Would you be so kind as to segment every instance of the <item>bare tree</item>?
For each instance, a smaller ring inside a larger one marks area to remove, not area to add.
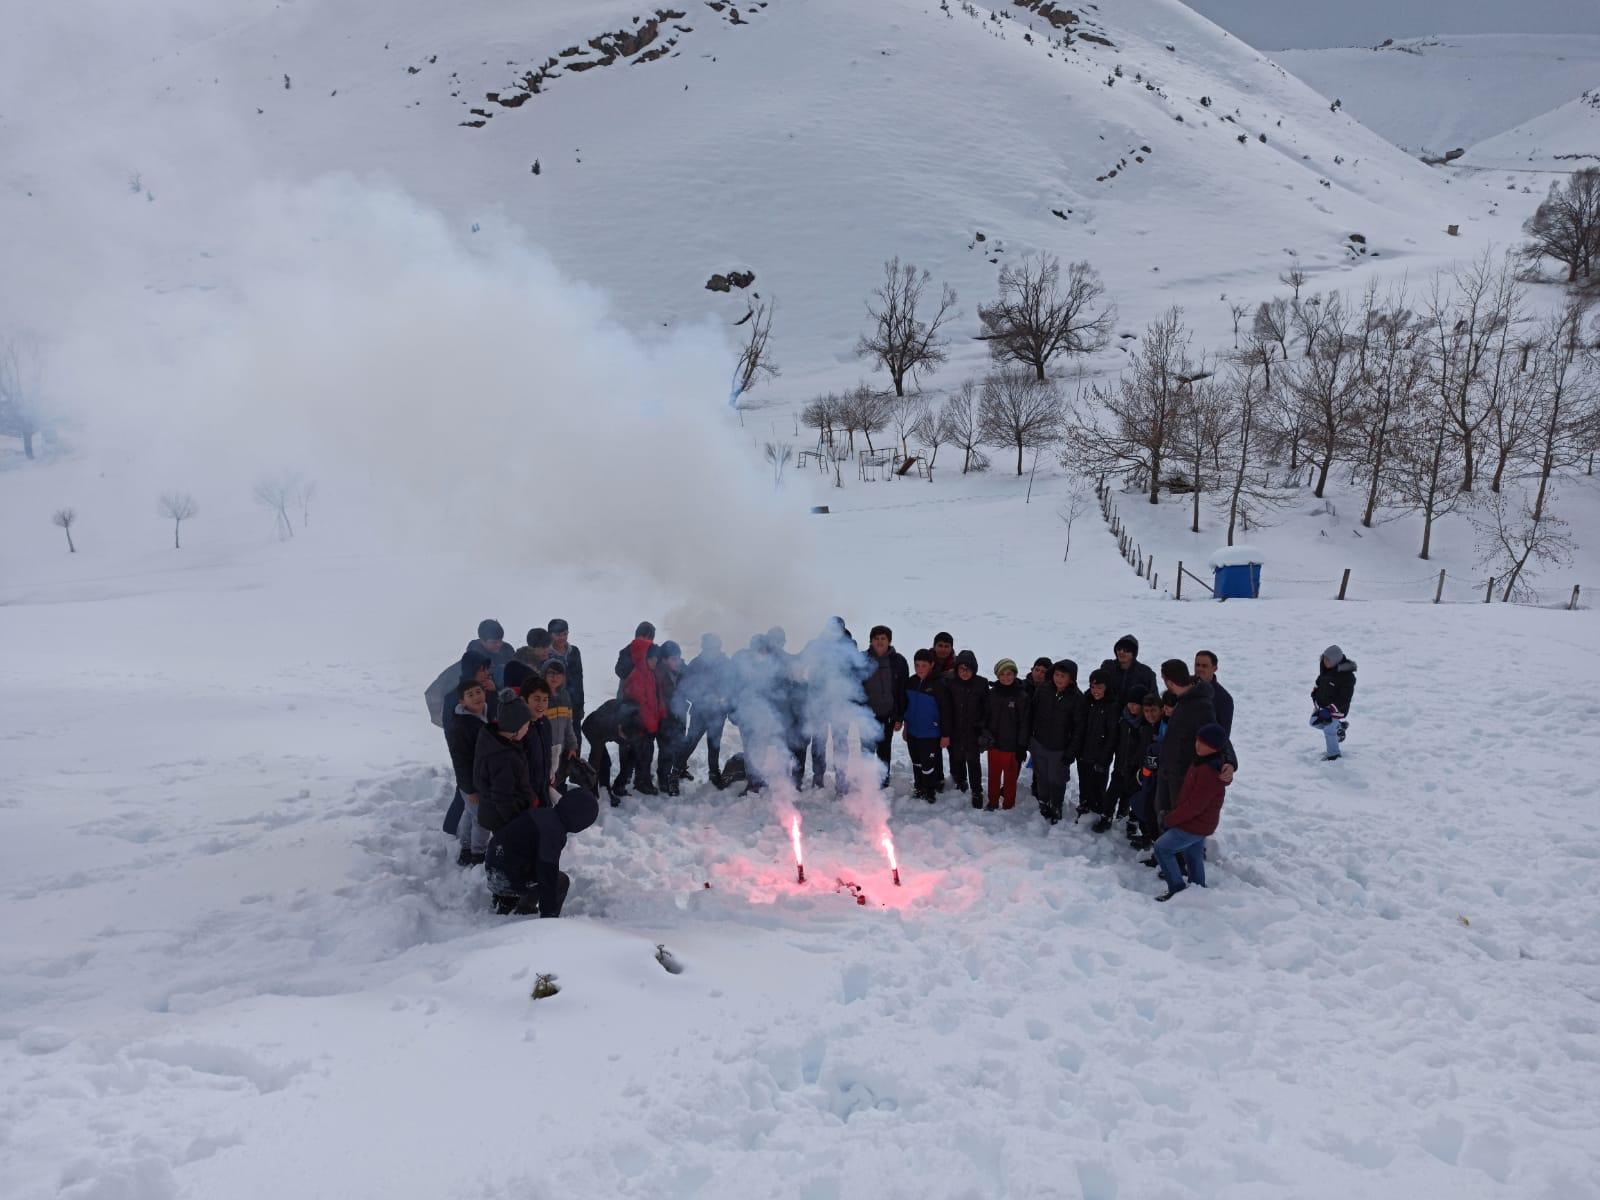
[[[967,474],[983,459],[979,447],[983,440],[983,433],[979,415],[978,388],[973,379],[967,379],[948,396],[942,412],[943,421],[947,427],[949,441],[962,450],[964,456],[962,473]]]
[[[160,515],[174,521],[174,549],[181,549],[180,535],[182,522],[197,515],[199,510],[197,503],[191,494],[178,492],[165,492],[159,498],[158,511]]]
[[[930,273],[896,257],[884,263],[884,281],[873,293],[866,306],[871,322],[869,330],[857,341],[856,356],[873,359],[889,372],[896,396],[904,396],[907,379],[915,383],[919,373],[932,374],[947,358],[947,339],[940,336],[940,329],[955,315],[956,293],[947,285],[942,285],[938,302],[930,310],[924,304],[924,291],[932,281]]]
[[[840,402],[838,396],[832,392],[814,399],[805,405],[801,414],[801,420],[804,425],[817,431],[819,447],[832,446],[834,439],[834,432],[840,421]]]
[[[70,530],[76,519],[75,509],[68,507],[56,510],[52,517],[52,524],[63,529],[69,548],[69,553],[75,553],[75,547]]]
[[[1291,328],[1291,313],[1288,301],[1280,297],[1262,303],[1257,309],[1252,326],[1252,334],[1257,342],[1274,344],[1279,348],[1281,358],[1286,361],[1289,357],[1287,344]]]
[[[793,449],[789,444],[768,442],[764,444],[764,459],[774,468],[774,488],[780,487],[783,471],[792,460],[793,456]]]
[[[257,503],[273,513],[275,526],[282,541],[295,536],[288,509],[295,490],[296,481],[292,473],[259,480],[253,491],[253,496]]]
[[[1002,268],[999,274],[999,298],[992,304],[979,306],[978,312],[983,331],[979,339],[987,342],[992,356],[998,362],[1015,361],[1034,369],[1036,381],[1045,381],[1047,364],[1059,354],[1088,354],[1106,346],[1116,317],[1116,307],[1105,299],[1105,288],[1099,275],[1087,261],[1071,262],[1063,282],[1058,258],[1042,254]]]
[[[1422,513],[1424,529],[1419,558],[1430,559],[1431,533],[1438,518],[1456,510],[1471,498],[1462,487],[1459,455],[1454,454],[1451,442],[1452,419],[1450,410],[1436,391],[1429,389],[1419,402],[1419,418],[1409,432],[1397,477],[1399,496],[1413,509]]]
[[[293,499],[302,519],[302,530],[307,529],[309,524],[309,508],[317,493],[317,481],[296,476],[293,489]]]
[[[1307,275],[1296,263],[1292,262],[1278,277],[1279,282],[1292,289],[1293,294],[1291,303],[1297,307],[1300,301],[1300,292],[1307,281]]]
[[[1503,493],[1491,496],[1481,516],[1473,522],[1478,534],[1479,561],[1499,583],[1501,602],[1531,599],[1528,581],[1540,565],[1561,565],[1571,561],[1573,547],[1566,522],[1547,509],[1536,512],[1525,497],[1518,499]]]
[[[1189,356],[1190,333],[1184,325],[1181,308],[1174,306],[1150,323],[1128,367],[1114,387],[1095,386],[1075,399],[1068,423],[1068,436],[1085,466],[1097,474],[1123,474],[1136,486],[1148,488],[1149,503],[1158,504],[1163,472],[1168,460],[1188,385],[1203,374]]]
[[[1382,307],[1370,289],[1362,318],[1368,341],[1362,399],[1355,416],[1364,469],[1367,474],[1366,501],[1361,524],[1371,529],[1379,505],[1387,499],[1391,486],[1395,442],[1404,440],[1416,395],[1422,383],[1428,361],[1419,346],[1424,328],[1407,305],[1403,291],[1390,296]]]
[[[841,421],[850,433],[852,446],[854,432],[861,431],[866,441],[869,452],[875,452],[872,435],[882,432],[889,423],[887,397],[862,383],[841,399]]]
[[[928,410],[927,398],[919,392],[886,398],[885,407],[889,421],[901,446],[901,454],[909,458],[908,437]]]
[[[1230,476],[1226,481],[1229,491],[1227,545],[1234,545],[1236,532],[1242,523],[1245,532],[1249,531],[1251,519],[1265,509],[1276,506],[1277,502],[1266,467],[1261,461],[1261,429],[1272,402],[1267,384],[1268,368],[1260,354],[1248,351],[1235,357],[1232,368],[1219,389],[1219,400],[1223,407],[1221,419],[1230,436],[1227,445],[1227,460]]]
[[[1047,447],[1059,441],[1062,433],[1063,410],[1060,394],[1054,384],[1040,381],[1021,371],[1004,371],[985,378],[979,405],[979,425],[983,442],[1009,446],[1016,449],[1016,475],[1023,475],[1024,449]]]
[[[34,439],[40,430],[39,410],[41,399],[42,356],[37,342],[30,334],[15,332],[0,340],[0,435],[15,437],[22,441],[25,456],[29,459],[35,458]]]
[[[1174,461],[1182,463],[1187,476],[1185,482],[1190,489],[1192,506],[1191,532],[1200,532],[1201,496],[1221,487],[1225,476],[1221,469],[1219,448],[1227,436],[1227,407],[1224,391],[1209,377],[1190,383],[1188,393],[1178,411],[1173,440]]]
[[[1595,257],[1600,256],[1600,168],[1588,167],[1576,172],[1565,180],[1553,182],[1547,196],[1522,228],[1530,240],[1522,249],[1529,259],[1548,257],[1567,266],[1567,283],[1575,283],[1581,276],[1588,280]]]
[[[1300,312],[1315,309],[1321,314],[1309,339],[1307,352],[1286,378],[1287,389],[1300,416],[1300,425],[1306,429],[1311,452],[1318,467],[1314,496],[1323,499],[1328,478],[1335,457],[1346,449],[1361,398],[1360,341],[1350,335],[1344,301],[1335,293],[1300,306]]]
[[[1057,515],[1065,527],[1065,541],[1063,563],[1068,562],[1073,528],[1077,519],[1096,503],[1095,488],[1086,476],[1077,475],[1069,483],[1061,505],[1057,509]]]
[[[746,329],[746,338],[736,367],[737,395],[742,395],[752,389],[764,378],[776,378],[780,373],[780,368],[770,355],[768,346],[775,303],[756,299],[750,303],[750,310],[743,322]]]
[[[1241,323],[1250,310],[1248,304],[1243,302],[1227,302],[1232,322],[1233,347],[1235,350],[1239,349],[1239,342]],[[1222,298],[1226,301],[1226,296]]]
[[[928,464],[930,472],[935,465],[938,451],[942,445],[952,440],[951,431],[942,406],[926,405],[923,409],[911,431],[911,432],[928,451]]]

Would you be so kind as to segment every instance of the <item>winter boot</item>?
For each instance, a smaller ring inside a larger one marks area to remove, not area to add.
[[[1337,740],[1341,743],[1345,741],[1348,729],[1348,721],[1340,721],[1338,725],[1337,736]]]
[[[727,784],[720,771],[712,767],[709,773],[709,780],[713,787],[720,791],[726,788]]]
[[[1153,898],[1158,902],[1165,902],[1169,901],[1183,890],[1187,890],[1187,885],[1174,888],[1169,887],[1167,891],[1163,894],[1157,895]]]
[[[635,791],[639,794],[645,796],[656,796],[660,794],[660,789],[655,785],[646,780],[641,782],[636,781],[635,786]]]
[[[971,806],[975,809],[984,809],[984,799],[980,792],[974,791],[971,798]]]
[[[469,847],[463,846],[460,850],[456,861],[458,866],[467,867],[483,864],[486,860],[486,855],[472,852]]]
[[[1109,816],[1101,815],[1092,827],[1092,832],[1099,833],[1104,833],[1111,829],[1112,825],[1112,820]]]

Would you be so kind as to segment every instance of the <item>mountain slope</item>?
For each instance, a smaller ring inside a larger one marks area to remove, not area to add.
[[[1513,169],[1570,170],[1600,165],[1600,88],[1596,88],[1545,113],[1471,147],[1462,160],[1464,165]]]

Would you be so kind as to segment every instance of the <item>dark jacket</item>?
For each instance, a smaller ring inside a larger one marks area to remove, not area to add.
[[[522,741],[528,763],[530,780],[534,796],[534,807],[542,807],[548,803],[548,787],[554,773],[555,763],[552,726],[547,716],[531,722],[529,731]]]
[[[988,709],[989,681],[981,675],[974,675],[972,679],[964,681],[955,673],[944,680],[948,701],[949,723],[945,736],[950,737],[952,749],[975,754],[980,748],[980,738],[988,728]]]
[[[582,723],[582,731],[585,739],[593,746],[608,742],[619,743],[638,736],[642,731],[638,721],[637,710],[617,699],[609,699],[593,712],[587,715]]]
[[[1216,830],[1224,800],[1225,786],[1219,773],[1224,763],[1223,756],[1218,752],[1195,760],[1187,769],[1176,803],[1164,820],[1168,829],[1179,829],[1198,836],[1210,836]]]
[[[927,680],[914,676],[907,682],[905,690],[905,731],[911,737],[922,739],[936,739],[948,737],[951,722],[949,693],[943,681],[930,674]]]
[[[1213,705],[1216,713],[1217,721],[1231,738],[1232,727],[1234,715],[1234,701],[1230,694],[1219,681],[1213,679],[1211,685],[1213,692]]]
[[[679,687],[683,671],[674,672],[663,662],[658,662],[656,669],[657,692],[659,699],[663,721],[670,720],[682,726],[687,724],[687,701],[679,697]]]
[[[481,718],[463,709],[457,703],[445,733],[457,787],[463,794],[474,794],[475,786],[473,776],[477,741],[479,734],[486,728],[487,712]]]
[[[865,656],[870,673],[866,677],[864,686],[868,705],[878,720],[899,722],[904,720],[907,706],[906,691],[910,675],[907,661],[891,646],[881,659],[868,650]]]
[[[502,737],[486,726],[479,733],[476,745],[473,772],[473,789],[479,797],[478,823],[491,832],[503,827],[519,814],[534,807],[535,794],[530,775],[528,755],[522,745]]]
[[[1182,695],[1178,697],[1161,743],[1159,774],[1162,780],[1170,780],[1173,786],[1183,779],[1195,755],[1194,747],[1196,735],[1201,727],[1216,720],[1211,685],[1197,681]]]
[[[725,716],[732,706],[729,694],[733,691],[731,676],[731,659],[721,650],[700,653],[686,665],[677,685],[677,697],[682,703],[702,710],[703,715],[719,713]]]
[[[1029,703],[1025,687],[1020,681],[1007,686],[996,682],[990,685],[987,701],[988,730],[992,739],[991,749],[998,752],[1022,755],[1027,753],[1030,734],[1029,719]]]
[[[1143,765],[1146,745],[1154,736],[1155,726],[1147,726],[1141,712],[1130,716],[1125,710],[1118,718],[1113,774],[1113,782],[1119,796],[1130,796],[1139,789],[1140,769]]]
[[[581,714],[585,708],[583,663],[581,652],[577,646],[569,643],[565,656],[553,653],[553,657],[562,657],[566,667],[566,687],[571,698],[571,703],[575,713]]]
[[[466,647],[466,652],[474,652],[489,659],[496,687],[503,686],[503,674],[505,666],[516,657],[516,652],[508,642],[503,641],[499,652],[491,655],[480,639],[473,639]]]
[[[1078,761],[1100,770],[1110,769],[1115,754],[1122,712],[1121,706],[1110,697],[1109,688],[1106,697],[1098,702],[1088,695],[1083,698],[1076,757]]]
[[[1332,669],[1322,668],[1317,677],[1316,684],[1311,694],[1314,704],[1319,708],[1336,708],[1340,714],[1348,716],[1356,682],[1356,663],[1346,657]]]
[[[1065,691],[1059,691],[1051,681],[1036,688],[1029,717],[1031,739],[1046,751],[1060,752],[1070,760],[1075,758],[1083,701],[1083,695],[1074,681]]]
[[[586,791],[574,789],[568,791],[559,804],[525,812],[495,832],[489,844],[486,867],[492,883],[524,896],[537,890],[541,918],[560,917],[564,898],[559,862],[570,835],[592,826],[596,806],[594,797]]]
[[[1153,669],[1135,658],[1128,669],[1124,672],[1114,656],[1102,662],[1099,669],[1107,675],[1107,696],[1115,701],[1120,708],[1127,703],[1129,690],[1135,685],[1141,686],[1146,694],[1160,691],[1160,686]]]

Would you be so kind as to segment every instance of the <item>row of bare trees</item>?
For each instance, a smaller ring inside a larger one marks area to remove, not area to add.
[[[280,539],[286,539],[295,535],[291,511],[298,513],[302,529],[309,526],[309,511],[317,492],[316,482],[296,472],[286,472],[260,480],[251,494],[256,503],[270,512]],[[183,523],[199,515],[200,507],[193,494],[181,491],[167,491],[159,495],[156,508],[157,515],[173,523],[173,549],[181,549],[181,532]],[[64,531],[70,554],[77,552],[71,531],[79,518],[73,507],[63,507],[52,512],[51,523]]]
[[[1222,354],[1196,352],[1180,308],[1170,309],[1150,325],[1120,379],[1079,391],[1066,421],[1067,459],[1090,473],[1123,478],[1158,503],[1164,494],[1185,496],[1198,532],[1203,496],[1215,499],[1227,514],[1228,540],[1292,497],[1304,478],[1321,499],[1337,472],[1359,491],[1363,527],[1413,512],[1423,517],[1419,557],[1429,559],[1436,522],[1450,512],[1472,509],[1484,558],[1514,596],[1531,562],[1564,559],[1569,543],[1550,506],[1556,475],[1589,455],[1600,435],[1600,326],[1587,324],[1581,300],[1545,318],[1533,315],[1513,260],[1487,257],[1439,275],[1418,297],[1400,288],[1381,295],[1375,285],[1356,299],[1337,292],[1271,300],[1258,306],[1243,344]]]

